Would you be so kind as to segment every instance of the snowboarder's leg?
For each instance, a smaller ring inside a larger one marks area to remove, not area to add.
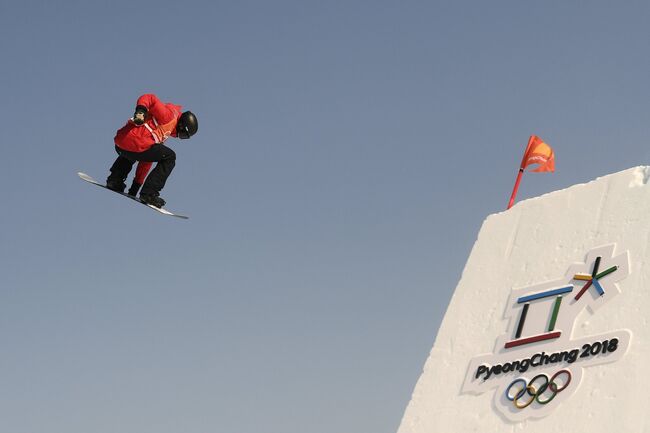
[[[172,149],[162,144],[157,144],[148,150],[138,155],[144,161],[158,162],[149,174],[144,183],[141,191],[140,196],[153,196],[157,197],[165,185],[167,179],[175,167],[176,155]]]
[[[124,182],[135,161],[152,162],[157,162],[155,167],[147,177],[142,188],[140,195],[140,199],[147,204],[151,204],[157,207],[162,207],[166,202],[158,195],[165,185],[167,179],[175,167],[176,155],[172,149],[162,144],[155,144],[149,149],[140,153],[126,151],[116,147],[117,151],[120,155],[111,168],[111,174],[107,181],[107,188],[110,182],[115,182],[114,187],[121,188],[120,192],[123,192],[125,188]],[[129,193],[134,192],[133,186]]]
[[[127,194],[136,197],[139,191],[147,176],[153,163],[144,161],[139,161],[136,170],[135,176],[133,180],[132,184]]]
[[[119,192],[123,192],[126,187],[125,181],[135,161],[124,156],[119,148],[115,147],[119,155],[110,169],[111,174],[108,177],[106,183],[107,188]]]

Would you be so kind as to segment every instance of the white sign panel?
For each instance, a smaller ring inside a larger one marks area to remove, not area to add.
[[[616,361],[626,353],[630,344],[631,332],[624,329],[612,330],[606,333],[578,339],[571,338],[578,316],[585,308],[595,315],[593,320],[597,320],[598,310],[622,293],[616,283],[630,275],[629,255],[627,251],[615,256],[615,245],[611,244],[590,250],[584,262],[570,265],[563,278],[531,287],[513,290],[507,302],[506,316],[509,320],[508,332],[497,338],[494,353],[478,356],[471,360],[461,392],[478,394],[495,389],[494,405],[508,420],[515,421],[544,417],[573,395],[579,387],[585,367]]]

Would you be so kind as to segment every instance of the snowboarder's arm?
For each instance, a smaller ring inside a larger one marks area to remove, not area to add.
[[[134,181],[141,185],[143,184],[152,165],[152,162],[139,161],[136,170],[135,178]]]
[[[144,107],[149,115],[154,117],[159,123],[167,123],[176,117],[177,113],[169,107],[169,105],[164,103],[154,94],[144,94],[138,98],[136,105],[138,107]]]
[[[137,166],[135,178],[134,178],[131,186],[128,192],[128,194],[135,197],[138,193],[144,182],[151,166],[152,166],[152,162],[139,161]]]

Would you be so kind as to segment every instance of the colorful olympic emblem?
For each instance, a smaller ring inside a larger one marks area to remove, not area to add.
[[[564,390],[571,382],[572,376],[569,370],[564,369],[557,372],[549,379],[546,374],[539,374],[528,382],[523,378],[515,379],[507,388],[505,393],[508,400],[512,401],[515,406],[519,409],[523,409],[529,406],[534,400],[543,406],[553,400],[557,394]],[[566,375],[565,381],[560,381],[560,386],[555,380],[562,374]],[[528,393],[529,399],[523,403],[520,401]],[[516,392],[512,394],[513,387]]]

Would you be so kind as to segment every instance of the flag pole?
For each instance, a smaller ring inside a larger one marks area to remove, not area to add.
[[[531,135],[529,139],[528,143],[521,162],[519,170],[513,190],[508,204],[507,209],[509,209],[513,206],[515,199],[521,180],[522,176],[524,172],[525,164],[528,153],[533,141],[534,135]]]
[[[509,209],[513,206],[515,199],[520,183],[524,170],[524,168],[520,168],[518,173],[514,187],[508,204],[507,209]]]

